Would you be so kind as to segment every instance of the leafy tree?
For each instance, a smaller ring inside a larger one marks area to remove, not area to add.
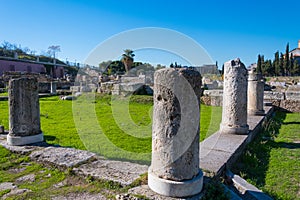
[[[167,67],[160,64],[157,64],[155,70],[159,70],[160,69],[165,68]]]
[[[108,61],[104,61],[100,63],[99,62],[99,67],[100,71],[105,71],[105,69],[114,61],[109,60]]]

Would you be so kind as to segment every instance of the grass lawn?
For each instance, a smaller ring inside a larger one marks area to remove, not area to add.
[[[300,113],[290,113],[276,112],[276,114],[267,125],[263,133],[257,137],[255,141],[248,146],[245,152],[237,163],[236,168],[232,170],[237,174],[239,174],[248,181],[272,196],[276,199],[283,200],[293,200],[300,199],[300,151]]]
[[[40,98],[41,116],[41,124],[47,143],[55,144],[93,151],[110,158],[129,160],[149,164],[151,148],[151,129],[152,97],[142,96],[133,96],[129,99],[111,99],[111,96],[87,96],[74,101],[63,101],[56,97]],[[265,130],[248,146],[246,151],[241,157],[233,171],[275,198],[280,200],[291,199],[300,199],[300,172],[300,134],[299,130],[300,118],[300,113],[286,113],[278,112],[267,125]],[[58,194],[65,194],[75,191],[101,192],[105,188],[112,188],[118,191],[123,190],[114,184],[103,182],[90,182],[86,180],[78,180],[66,172],[60,172],[53,169],[48,169],[29,161],[28,157],[12,154],[0,146],[0,182],[14,181],[19,177],[32,173],[36,174],[36,182],[29,184],[21,183],[18,187],[31,189],[36,194],[28,193],[26,198],[39,198],[33,195],[41,195]],[[204,139],[219,129],[221,118],[221,107],[213,107],[201,105],[201,120],[200,140]],[[8,106],[7,101],[0,101],[0,123],[8,128]],[[54,188],[49,186],[65,180],[69,182],[79,182],[79,185],[71,184],[60,189]],[[25,168],[18,173],[8,173],[8,171],[15,168]],[[5,194],[10,191],[1,191],[0,197]],[[29,165],[21,165],[21,163],[29,163]],[[25,198],[21,194],[20,199]],[[48,173],[52,175],[47,178]]]
[[[104,195],[108,199],[113,199],[116,194],[125,193],[130,188],[141,182],[135,183],[132,185],[125,188],[118,184],[111,181],[93,180],[83,178],[75,176],[68,170],[63,172],[54,168],[44,167],[41,165],[34,162],[31,162],[28,156],[20,155],[12,153],[0,145],[0,183],[9,182],[13,183],[20,189],[28,189],[32,191],[21,194],[14,195],[6,199],[16,200],[29,199],[51,199],[55,196],[68,196],[72,193],[87,193],[91,194],[100,193]],[[34,176],[32,180],[21,181],[20,178],[25,176]],[[0,191],[0,198],[12,190],[7,189]]]
[[[152,108],[153,104],[151,96],[133,96],[129,99],[124,98],[120,99],[112,99],[111,96],[98,96],[88,95],[75,101],[61,101],[57,96],[41,98],[40,101],[41,127],[47,142],[51,144],[57,144],[64,146],[96,152],[107,157],[122,160],[130,160],[150,164],[151,152],[151,142]],[[202,140],[218,130],[221,119],[221,107],[213,107],[201,105],[201,123],[200,138]],[[0,103],[0,123],[8,128],[8,106],[5,100]]]

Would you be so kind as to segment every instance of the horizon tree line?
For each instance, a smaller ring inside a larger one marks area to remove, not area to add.
[[[300,74],[300,65],[299,61],[300,59],[296,59],[292,53],[290,53],[289,48],[289,43],[287,43],[285,53],[279,52],[280,51],[275,52],[273,60],[264,58],[264,55],[258,55],[257,64],[257,71],[262,73],[265,76],[299,76]]]

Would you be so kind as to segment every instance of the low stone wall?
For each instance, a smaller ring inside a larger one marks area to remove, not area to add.
[[[222,106],[223,102],[223,90],[204,90],[203,95],[201,98],[201,102],[206,105],[217,106]]]
[[[51,82],[39,82],[38,85],[39,89],[39,93],[50,93],[51,89]],[[73,83],[69,82],[55,82],[57,90],[58,89],[70,89],[71,86],[72,88]]]
[[[279,107],[286,110],[290,112],[300,112],[300,91],[293,91],[289,90],[287,91],[280,92],[274,91],[265,91],[264,94],[264,101],[267,102],[271,102],[274,106]],[[206,105],[217,106],[222,106],[223,102],[223,90],[205,90],[202,97],[201,98],[201,102]]]
[[[279,92],[269,91],[265,91],[264,96],[264,100],[267,101],[271,102],[274,106],[281,108],[290,112],[300,112],[300,91],[291,91]]]

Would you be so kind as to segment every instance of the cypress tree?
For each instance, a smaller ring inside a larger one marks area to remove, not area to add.
[[[286,48],[285,56],[284,57],[284,61],[283,65],[284,73],[285,76],[289,75],[291,65],[290,67],[291,62],[290,64],[289,53],[289,43],[287,43]]]
[[[274,75],[274,69],[272,63],[272,61],[271,60],[267,60],[265,63],[265,76],[270,76]]]
[[[265,74],[266,71],[265,66],[266,68],[265,64],[264,55],[261,55],[261,73],[264,74]]]
[[[261,56],[259,53],[257,63],[257,68],[256,69],[258,73],[262,73],[262,63]]]
[[[279,76],[281,76],[281,72],[282,74],[280,63],[279,52],[278,50],[275,54],[275,58],[273,62],[274,71],[274,75]]]
[[[281,75],[284,75],[284,56],[281,52],[280,57],[280,65],[281,71]]]
[[[292,67],[292,75],[295,76],[299,76],[300,74],[300,66],[298,62],[298,60],[294,60]]]

